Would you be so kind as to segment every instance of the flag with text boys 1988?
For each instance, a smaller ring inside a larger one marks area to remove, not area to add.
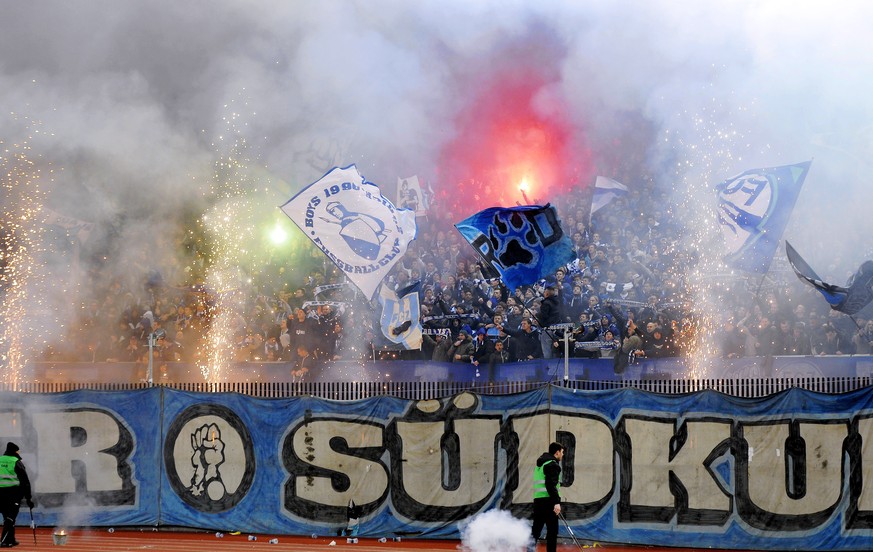
[[[524,285],[528,285],[554,273],[559,268],[574,260],[576,255],[569,237],[563,231],[555,208],[550,205],[542,206],[533,205],[508,208],[495,207],[484,210],[454,225],[488,265],[494,267],[500,274],[506,286],[511,290]]]
[[[766,273],[788,221],[812,161],[791,165],[749,170],[717,185],[718,215],[726,248],[725,262],[735,269],[756,273]]]
[[[407,209],[399,209],[383,196],[375,184],[365,181],[355,166],[334,168],[320,179],[306,187],[280,208],[346,275],[363,293],[371,301],[378,286],[393,266],[405,253],[409,244],[416,236],[415,212]]]

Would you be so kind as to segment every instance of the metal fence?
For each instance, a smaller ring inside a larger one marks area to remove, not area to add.
[[[203,393],[237,393],[264,398],[285,398],[299,396],[308,396],[341,401],[355,400],[384,395],[416,400],[423,400],[450,396],[466,391],[482,394],[504,395],[523,392],[543,386],[549,382],[516,381],[494,382],[468,381],[423,382],[419,381],[382,381],[330,382],[316,381],[312,382],[261,382],[189,383],[159,384],[165,387],[183,391]],[[750,398],[767,396],[795,387],[823,393],[836,394],[848,392],[867,387],[873,383],[870,376],[842,376],[832,377],[721,379],[689,379],[569,380],[562,383],[569,388],[583,390],[604,390],[630,388],[667,395],[685,394],[709,389],[733,396]],[[30,393],[58,393],[84,389],[100,391],[127,391],[148,388],[148,383],[122,383],[24,382],[13,385],[0,384],[0,390]]]

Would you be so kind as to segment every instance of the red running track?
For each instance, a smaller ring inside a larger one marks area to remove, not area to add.
[[[431,552],[451,550],[459,550],[461,543],[456,540],[420,540],[404,539],[400,542],[388,541],[382,544],[376,538],[360,538],[357,544],[346,543],[346,537],[324,537],[310,538],[267,535],[255,535],[258,539],[250,542],[248,534],[226,534],[221,538],[217,538],[214,533],[171,531],[154,531],[150,529],[119,529],[111,533],[107,530],[73,530],[67,536],[66,544],[62,546],[54,545],[53,529],[45,528],[36,530],[36,545],[32,530],[27,527],[17,527],[16,534],[20,546],[13,548],[17,552],[25,552],[31,550],[52,550],[56,552],[112,552],[131,551],[180,552],[224,552],[261,551],[265,552],[310,551],[404,552]],[[712,549],[666,548],[595,543],[586,541],[578,546],[573,542],[560,544],[558,548],[559,552],[570,552],[582,549],[594,551],[601,549],[613,552],[639,552],[647,550],[660,550],[672,552],[694,552]],[[545,545],[541,542],[538,547],[538,552],[545,552]],[[277,544],[270,543],[270,539],[278,539]]]

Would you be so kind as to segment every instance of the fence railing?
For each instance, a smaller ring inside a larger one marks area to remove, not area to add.
[[[285,398],[299,396],[309,396],[342,401],[355,400],[384,395],[416,400],[422,400],[450,396],[466,391],[482,394],[499,395],[518,393],[541,387],[548,382],[519,381],[484,382],[480,381],[381,381],[329,382],[317,381],[313,382],[263,382],[181,383],[159,384],[165,387],[189,392],[208,393],[236,393],[265,398]],[[873,379],[869,376],[840,376],[836,377],[761,378],[737,379],[569,380],[563,383],[569,388],[583,390],[604,390],[630,388],[667,395],[685,394],[705,390],[712,390],[733,396],[751,398],[767,396],[795,387],[830,394],[844,393],[871,386]],[[17,384],[0,384],[0,390],[29,393],[59,393],[85,389],[101,391],[129,391],[151,387],[146,383],[21,382]]]

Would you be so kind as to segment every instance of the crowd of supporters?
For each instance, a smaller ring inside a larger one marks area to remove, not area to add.
[[[590,196],[583,189],[556,202],[563,229],[575,246],[579,260],[531,285],[510,290],[484,272],[472,249],[451,226],[452,220],[435,215],[419,219],[419,235],[383,284],[399,289],[420,281],[421,318],[425,335],[421,351],[398,351],[385,346],[379,322],[380,306],[363,298],[336,268],[324,261],[306,274],[295,273],[294,280],[277,272],[250,287],[228,291],[212,290],[202,283],[169,285],[168,278],[144,269],[139,287],[114,280],[83,306],[66,339],[47,348],[43,357],[54,360],[142,362],[150,353],[161,361],[204,362],[209,348],[224,346],[235,361],[296,362],[295,372],[302,373],[315,363],[333,360],[412,358],[483,365],[564,355],[563,333],[567,331],[571,356],[614,358],[617,371],[636,358],[676,356],[688,351],[704,331],[715,355],[733,359],[747,356],[871,354],[873,323],[868,309],[854,320],[829,308],[816,292],[804,286],[776,259],[768,278],[733,276],[712,280],[724,292],[715,314],[707,317],[693,308],[687,276],[698,261],[696,253],[682,248],[685,230],[680,216],[669,208],[666,196],[655,189],[636,189],[589,217]],[[231,339],[226,346],[208,342],[219,317],[224,317],[221,331]]]

